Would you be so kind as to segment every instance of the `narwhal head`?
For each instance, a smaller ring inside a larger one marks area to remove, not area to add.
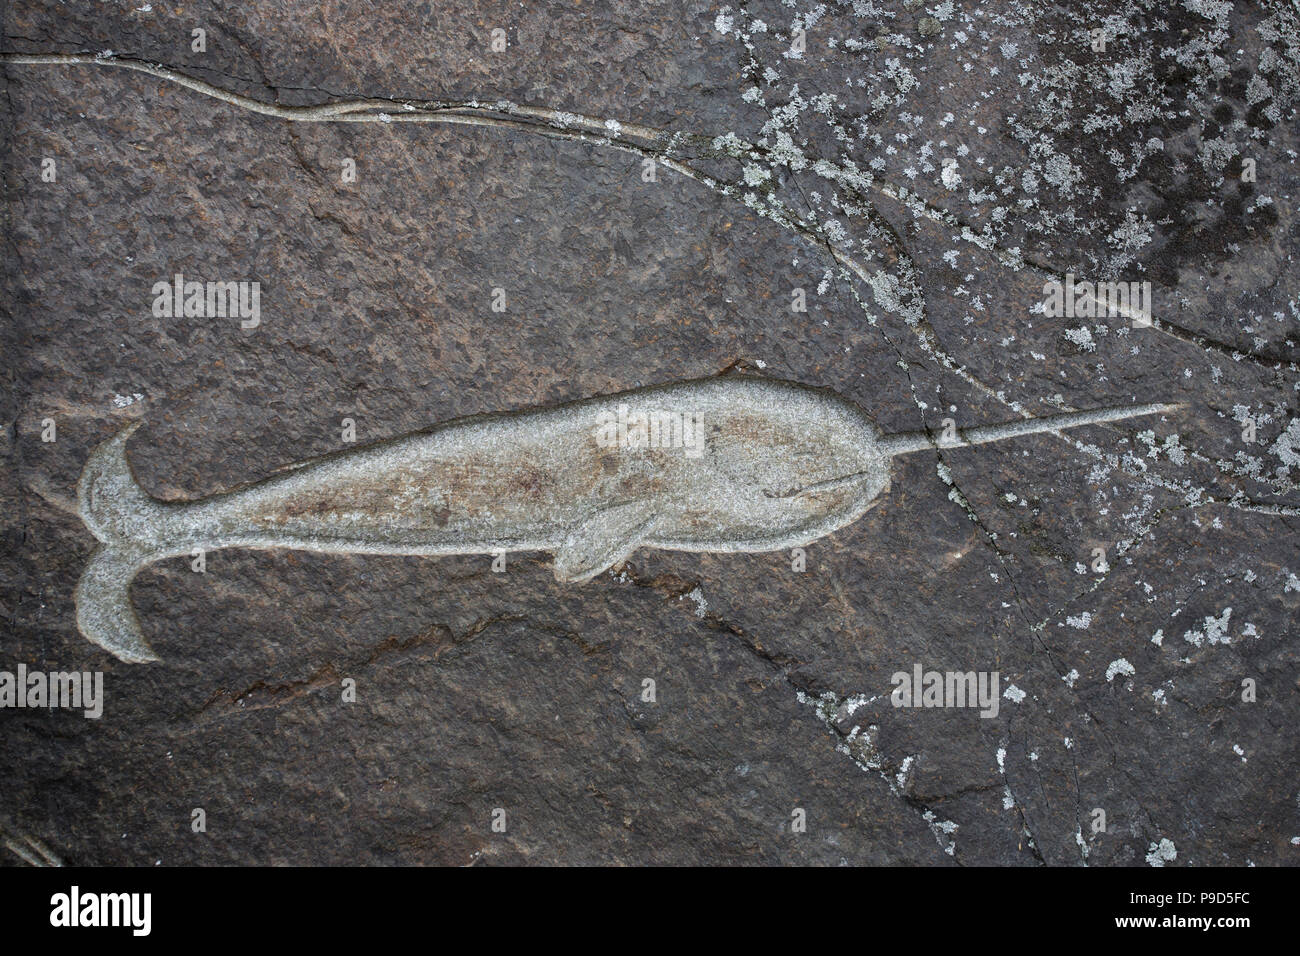
[[[699,463],[713,479],[704,483],[703,504],[720,526],[747,529],[744,538],[769,550],[807,543],[853,522],[863,515],[889,486],[890,464],[879,430],[859,407],[828,392],[766,380],[733,381],[724,401],[711,411],[707,453]]]

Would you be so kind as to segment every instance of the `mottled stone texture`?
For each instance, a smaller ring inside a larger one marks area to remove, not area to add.
[[[1297,751],[1297,373],[1300,42],[1294,5],[1152,0],[1049,5],[1011,0],[832,4],[571,3],[104,3],[16,0],[3,12],[5,52],[114,52],[166,64],[233,91],[288,105],[364,96],[508,100],[691,134],[674,155],[739,187],[729,197],[662,167],[645,183],[640,156],[516,131],[435,126],[296,124],[245,112],[144,75],[94,67],[6,66],[0,112],[4,188],[0,669],[103,670],[108,700],[98,722],[67,711],[0,710],[0,829],[39,838],[71,863],[720,863],[1108,865],[1184,864],[1294,864],[1300,855]],[[556,584],[544,555],[514,558],[500,575],[481,558],[408,559],[243,551],[210,553],[204,575],[177,558],[142,573],[133,594],[160,664],[126,666],[76,632],[72,592],[94,542],[74,513],[74,485],[90,450],[131,418],[145,421],[129,450],[139,481],[159,498],[197,498],[340,447],[340,420],[354,418],[361,442],[400,434],[460,415],[535,405],[726,371],[829,387],[870,410],[886,433],[1133,402],[1186,402],[1176,415],[900,459],[892,489],[862,521],[809,548],[803,574],[787,556],[648,553],[581,588]],[[1041,315],[1044,279],[1069,271],[1083,279],[1151,281],[1158,329],[1130,329],[1127,319]],[[998,671],[1007,696],[992,720],[970,709],[895,709],[890,675],[924,669]],[[151,286],[179,271],[190,278],[260,281],[262,322],[153,316]],[[738,163],[711,141],[729,132],[759,148]],[[858,259],[875,284],[841,273],[830,246]],[[793,230],[763,214],[775,198],[808,228]]]

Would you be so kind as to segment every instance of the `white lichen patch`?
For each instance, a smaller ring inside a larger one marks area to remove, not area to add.
[[[1135,669],[1131,663],[1125,658],[1120,658],[1111,662],[1108,666],[1106,672],[1106,681],[1111,683],[1116,676],[1131,676],[1135,674]]]
[[[1204,645],[1227,644],[1231,643],[1231,638],[1228,632],[1229,621],[1232,611],[1232,607],[1225,607],[1218,616],[1211,615],[1204,618],[1202,628],[1198,630],[1189,630],[1184,633],[1183,639],[1199,648]]]
[[[1151,867],[1162,867],[1167,863],[1177,858],[1177,851],[1174,843],[1166,838],[1161,838],[1158,843],[1151,843],[1145,860]]]
[[[1081,327],[1074,329],[1068,329],[1063,332],[1064,337],[1076,345],[1082,350],[1086,352],[1091,352],[1096,351],[1096,345],[1091,332],[1087,327]]]
[[[698,586],[683,596],[689,599],[695,603],[695,617],[703,619],[708,611],[708,603],[701,589]]]

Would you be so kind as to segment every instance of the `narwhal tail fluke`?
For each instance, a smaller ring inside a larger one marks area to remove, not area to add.
[[[130,582],[155,548],[153,536],[161,524],[163,506],[144,491],[135,480],[125,456],[126,442],[139,425],[133,423],[95,449],[87,462],[78,485],[79,515],[101,544],[95,551],[76,588],[77,623],[84,636],[125,662],[141,663],[159,660],[145,641],[130,600]]]
[[[110,545],[101,545],[95,551],[76,588],[77,625],[86,638],[127,663],[146,663],[159,660],[145,640],[130,599],[130,583],[141,566],[143,554],[139,551],[120,550]]]
[[[945,439],[942,434],[934,435],[924,432],[911,432],[885,437],[882,442],[883,451],[892,456],[933,448],[949,448],[988,443],[1011,438],[1156,414],[1172,413],[1183,406],[1175,404],[1159,404],[1153,404],[1107,408],[1038,417],[996,425],[975,427],[956,431],[955,437]]]
[[[110,546],[137,543],[149,533],[150,520],[158,511],[160,504],[148,495],[135,480],[126,457],[126,443],[139,426],[138,422],[123,427],[118,433],[95,448],[85,464],[77,488],[79,516],[98,540]]]

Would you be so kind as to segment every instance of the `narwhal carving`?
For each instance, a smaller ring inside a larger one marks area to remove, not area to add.
[[[554,407],[459,419],[429,430],[300,463],[263,480],[197,501],[169,503],[149,496],[134,479],[124,451],[134,423],[98,447],[86,463],[78,485],[79,515],[100,542],[76,588],[78,623],[84,636],[126,662],[158,660],[143,638],[129,595],[131,580],[142,567],[159,559],[230,547],[412,555],[492,554],[537,550],[553,552],[557,580],[585,582],[643,547],[700,552],[770,551],[805,545],[859,519],[890,486],[891,457],[933,447],[937,440],[923,432],[883,435],[860,407],[827,391],[779,381],[727,376],[635,390]],[[1069,413],[962,431],[944,447],[979,444],[1048,431],[1172,411],[1178,406],[1151,404]]]

